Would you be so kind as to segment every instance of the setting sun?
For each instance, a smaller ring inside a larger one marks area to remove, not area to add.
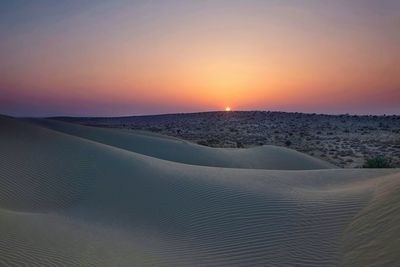
[[[218,0],[210,1],[180,0],[75,0],[67,1],[35,0],[0,0],[0,261],[12,265],[93,265],[150,266],[175,265],[192,266],[201,263],[208,266],[282,266],[302,265],[400,266],[400,212],[400,0]]]
[[[301,111],[321,113],[400,114],[400,77],[398,67],[400,61],[398,25],[400,4],[398,0],[372,1],[228,1],[161,1],[118,0],[112,1],[63,1],[28,1],[23,7],[10,0],[6,6],[7,16],[0,16],[0,113],[18,116],[55,116],[60,115],[83,116],[120,116],[216,110],[225,111],[227,104],[241,110],[262,110]],[[345,71],[352,75],[339,75]]]

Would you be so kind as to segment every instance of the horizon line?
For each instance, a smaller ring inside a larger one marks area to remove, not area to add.
[[[311,112],[293,111],[273,110],[269,110],[256,109],[252,110],[233,110],[229,111],[221,110],[197,111],[189,112],[169,112],[165,113],[143,114],[134,114],[111,116],[95,116],[81,115],[77,116],[73,115],[65,115],[43,116],[17,116],[9,115],[4,113],[0,113],[1,116],[7,116],[15,118],[42,118],[46,119],[59,118],[112,118],[117,118],[140,117],[161,116],[176,115],[185,115],[207,113],[227,113],[250,112],[254,112],[277,113],[285,113],[298,114],[328,116],[346,116],[369,117],[394,117],[400,116],[400,114],[356,114],[347,112],[345,113],[329,113]]]

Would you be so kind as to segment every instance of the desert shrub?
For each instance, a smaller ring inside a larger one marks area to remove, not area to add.
[[[293,143],[289,140],[286,140],[285,143],[286,146],[289,146]]]
[[[381,156],[378,156],[368,159],[367,160],[363,166],[365,168],[392,168],[392,164],[390,160],[385,158]]]

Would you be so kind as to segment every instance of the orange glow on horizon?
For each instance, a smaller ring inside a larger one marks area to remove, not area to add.
[[[225,108],[225,111],[229,112],[230,110],[231,112],[231,108],[229,106]]]
[[[77,112],[104,115],[122,115],[152,113],[227,110],[227,103],[236,110],[270,109],[275,110],[325,112],[399,112],[400,87],[398,13],[396,8],[377,10],[377,4],[361,10],[358,5],[341,4],[336,1],[304,1],[301,5],[287,0],[277,5],[271,1],[236,1],[149,1],[134,1],[135,5],[116,0],[92,9],[83,9],[61,17],[58,23],[45,26],[41,19],[31,19],[38,24],[28,28],[22,19],[21,24],[6,31],[0,44],[2,59],[0,66],[0,112],[32,113],[41,114],[48,109],[50,114],[67,114],[78,105]],[[3,108],[9,102],[15,103],[7,109]]]

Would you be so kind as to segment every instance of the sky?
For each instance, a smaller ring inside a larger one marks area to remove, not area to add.
[[[0,113],[16,116],[112,116],[224,110],[228,105],[233,110],[272,110],[336,114],[400,114],[400,1],[396,0],[274,0],[232,0],[196,1],[184,0],[92,1],[12,0],[0,2]]]

